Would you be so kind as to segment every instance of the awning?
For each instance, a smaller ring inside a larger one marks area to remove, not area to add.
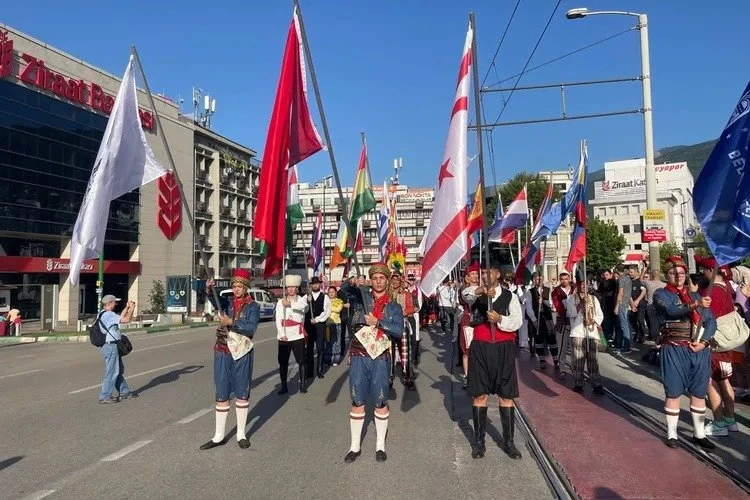
[[[643,261],[644,257],[646,254],[643,252],[632,252],[625,254],[624,261],[625,262],[639,263]]]

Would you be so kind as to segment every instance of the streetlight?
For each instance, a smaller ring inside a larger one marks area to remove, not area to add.
[[[646,14],[623,11],[590,11],[586,8],[573,8],[566,13],[566,19],[580,19],[594,15],[623,15],[637,17],[638,21],[637,27],[640,31],[641,73],[643,100],[644,134],[646,164],[645,169],[646,193],[646,209],[657,209],[657,188],[654,165],[654,151],[651,88],[648,29],[648,20]],[[660,251],[658,242],[649,242],[649,260],[651,269],[658,269],[660,261]]]

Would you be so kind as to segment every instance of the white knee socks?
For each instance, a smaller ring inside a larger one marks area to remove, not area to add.
[[[678,439],[677,430],[679,419],[679,409],[671,409],[665,407],[664,409],[666,417],[667,429],[667,439]]]
[[[249,408],[249,402],[242,403],[236,400],[235,404],[237,423],[237,437],[236,435],[238,441],[246,438],[246,426]]]
[[[229,407],[223,407],[215,406],[215,434],[211,441],[217,443],[222,442],[226,434],[226,423],[229,411]]]
[[[706,437],[705,432],[705,419],[706,407],[704,406],[701,408],[691,405],[690,410],[693,422],[694,430],[694,437],[698,439],[702,439]]]
[[[361,451],[360,450],[362,429],[364,424],[365,415],[363,412],[362,414],[350,412],[350,422],[351,440],[350,451],[357,452]]]
[[[375,423],[377,438],[376,451],[380,450],[385,452],[385,442],[387,431],[388,424],[389,412],[382,415],[376,412],[374,415],[375,419]]]

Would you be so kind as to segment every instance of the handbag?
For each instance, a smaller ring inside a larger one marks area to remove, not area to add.
[[[732,313],[724,315],[716,319],[717,329],[710,343],[716,352],[723,352],[730,351],[743,345],[747,340],[750,335],[750,329],[742,317],[734,310]]]
[[[115,342],[116,343],[120,356],[125,356],[131,352],[133,348],[132,344],[128,337],[124,334],[121,334],[121,338]]]

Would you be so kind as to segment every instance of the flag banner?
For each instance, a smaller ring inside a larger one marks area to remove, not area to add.
[[[312,120],[307,102],[305,60],[297,8],[289,28],[277,89],[262,160],[259,183],[259,189],[253,229],[255,238],[261,242],[261,252],[265,257],[263,277],[268,278],[282,271],[285,243],[286,207],[288,188],[288,169],[324,148],[323,143]]]
[[[729,264],[750,255],[750,176],[747,171],[747,163],[749,159],[750,135],[750,83],[748,83],[719,139],[694,185],[693,200],[693,207],[709,248],[720,266]]]
[[[468,237],[467,254],[468,255],[472,247],[474,233],[482,230],[484,225],[482,203],[483,192],[481,182],[478,182],[475,193],[471,201],[467,205],[467,233]]]
[[[504,213],[501,219],[493,224],[488,230],[489,234],[488,239],[490,242],[511,244],[515,242],[515,236],[516,230],[526,226],[528,219],[528,214],[527,187],[524,186]],[[502,206],[499,201],[498,206]]]
[[[363,143],[356,175],[356,178],[353,190],[350,212],[350,222],[352,225],[364,215],[372,210],[376,207],[376,201],[367,169],[367,148]]]
[[[470,26],[466,35],[450,119],[449,129],[442,161],[439,171],[433,211],[429,228],[426,234],[425,253],[422,265],[422,278],[419,288],[428,296],[432,295],[437,287],[465,256],[467,251],[467,171],[468,165],[467,142],[468,109],[471,80],[471,51],[473,40],[473,31]]]
[[[299,185],[297,167],[294,166],[289,169],[289,194],[287,203],[286,222],[286,242],[289,254],[291,255],[292,247],[293,232],[297,225],[304,220],[305,216],[304,210],[300,202],[299,195]]]
[[[98,152],[71,237],[70,271],[69,278],[70,285],[77,286],[83,260],[98,258],[103,250],[108,217],[111,201],[164,175],[168,171],[155,158],[141,126],[133,65],[134,57],[131,55],[118,91],[114,107],[109,117]]]
[[[313,276],[323,277],[324,273],[324,258],[323,235],[323,218],[322,211],[319,211],[313,231],[313,234],[307,258],[307,266],[313,270]]]
[[[349,231],[346,222],[342,219],[340,219],[337,237],[332,253],[331,259],[328,268],[333,269],[345,262],[350,255],[348,247],[349,242],[348,231]]]
[[[541,246],[544,240],[547,236],[538,236],[542,231],[542,222],[543,218],[549,211],[552,205],[553,185],[551,177],[546,193],[541,203],[537,214],[537,218],[531,235],[528,240],[527,244],[524,248],[516,268],[516,272],[515,276],[516,284],[523,284],[527,282],[535,266],[541,264],[542,255]]]
[[[565,269],[572,273],[574,267],[578,262],[586,257],[586,225],[587,221],[586,206],[587,201],[586,194],[586,187],[588,168],[587,146],[585,141],[581,141],[581,147],[579,167],[579,178],[577,182],[580,187],[578,190],[578,196],[574,205],[575,225],[571,240],[571,246],[566,263]]]
[[[538,239],[556,234],[560,225],[564,222],[574,209],[579,195],[579,190],[586,188],[580,184],[582,164],[579,162],[573,177],[573,182],[568,190],[565,194],[562,200],[553,204],[541,220],[541,224],[536,236]]]

